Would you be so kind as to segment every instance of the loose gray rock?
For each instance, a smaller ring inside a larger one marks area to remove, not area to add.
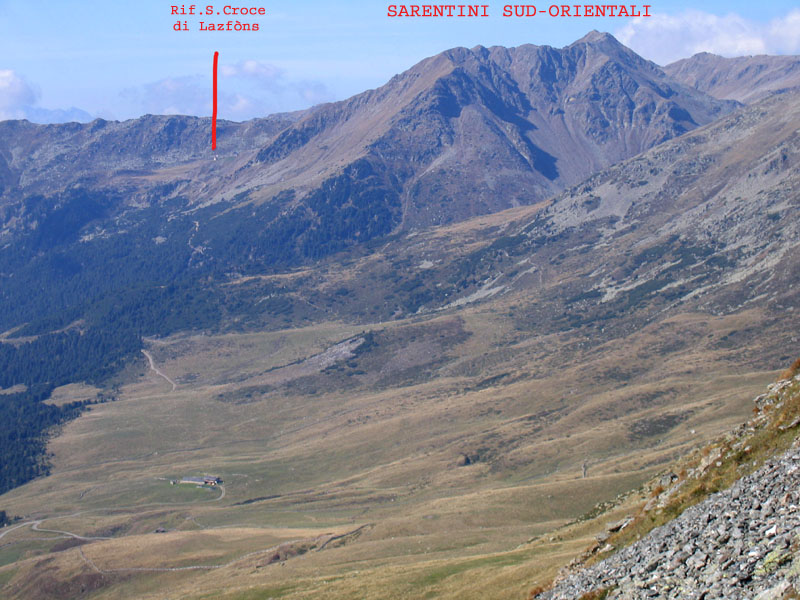
[[[540,595],[543,600],[574,600],[591,591],[610,589],[609,600],[656,598],[679,599],[691,598],[741,600],[781,598],[790,588],[800,589],[800,508],[793,502],[800,487],[800,453],[794,449],[764,464],[759,470],[735,483],[731,489],[714,494],[669,523],[650,532],[646,537],[596,565],[565,577],[552,589]]]

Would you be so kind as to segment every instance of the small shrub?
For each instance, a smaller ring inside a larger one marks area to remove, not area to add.
[[[528,596],[528,600],[532,600],[542,594],[548,589],[543,586],[537,586],[533,588],[529,592]]]
[[[615,588],[617,586],[610,586],[612,587],[603,588],[595,590],[590,591],[583,594],[579,597],[579,600],[605,600],[608,596]]]
[[[789,379],[795,377],[800,371],[800,358],[798,358],[787,370],[782,373],[780,379]]]

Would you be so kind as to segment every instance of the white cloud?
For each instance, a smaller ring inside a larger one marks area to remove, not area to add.
[[[736,56],[762,54],[790,54],[800,51],[800,9],[794,9],[784,17],[763,23],[748,20],[734,13],[721,16],[697,10],[690,10],[676,15],[660,14],[647,18],[635,18],[614,34],[620,41],[644,57],[662,65],[703,51],[726,56]]]
[[[301,80],[297,81],[290,79],[287,75],[286,71],[272,64],[253,60],[247,60],[231,65],[226,65],[220,68],[220,73],[223,77],[231,79],[234,86],[250,89],[254,96],[254,104],[269,105],[274,107],[273,111],[288,110],[293,110],[299,107],[303,108],[334,99],[333,95],[323,83],[316,81]],[[253,116],[265,116],[261,114]]]
[[[26,117],[26,110],[34,105],[38,99],[38,95],[32,86],[13,70],[0,70],[0,119],[20,119]]]
[[[800,9],[795,9],[788,14],[785,18],[773,20],[770,24],[769,33],[774,46],[782,49],[782,51],[788,54],[795,54],[800,53]]]
[[[211,115],[211,95],[210,88],[200,76],[189,77],[167,78],[146,84],[136,88],[129,88],[120,93],[123,98],[139,108],[142,114],[183,114],[203,116]]]
[[[224,65],[220,67],[220,74],[224,77],[246,77],[261,80],[265,83],[278,80],[284,75],[283,71],[277,67],[268,63],[252,60],[247,60],[231,65]]]
[[[218,106],[220,119],[244,120],[273,113],[303,108],[333,99],[331,92],[320,82],[291,80],[283,69],[271,64],[253,60],[219,65]],[[199,76],[194,76],[164,79],[137,87],[124,90],[121,96],[139,113],[209,116],[212,110],[211,78]]]
[[[11,119],[26,119],[39,123],[52,123],[72,121],[89,121],[93,117],[84,111],[73,107],[68,109],[49,109],[38,106],[40,95],[39,91],[23,77],[12,70],[0,70],[0,120]]]

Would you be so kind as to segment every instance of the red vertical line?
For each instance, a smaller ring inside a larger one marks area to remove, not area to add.
[[[218,68],[218,59],[219,53],[215,51],[213,59],[213,87],[212,126],[212,150],[216,150],[216,138],[217,120],[218,104],[217,100],[218,80],[217,74]]]

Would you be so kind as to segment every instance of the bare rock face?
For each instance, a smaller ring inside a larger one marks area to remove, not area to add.
[[[727,58],[704,52],[668,65],[663,69],[671,78],[720,99],[734,100],[745,103],[752,103],[776,91],[800,86],[800,56],[754,56]]]

